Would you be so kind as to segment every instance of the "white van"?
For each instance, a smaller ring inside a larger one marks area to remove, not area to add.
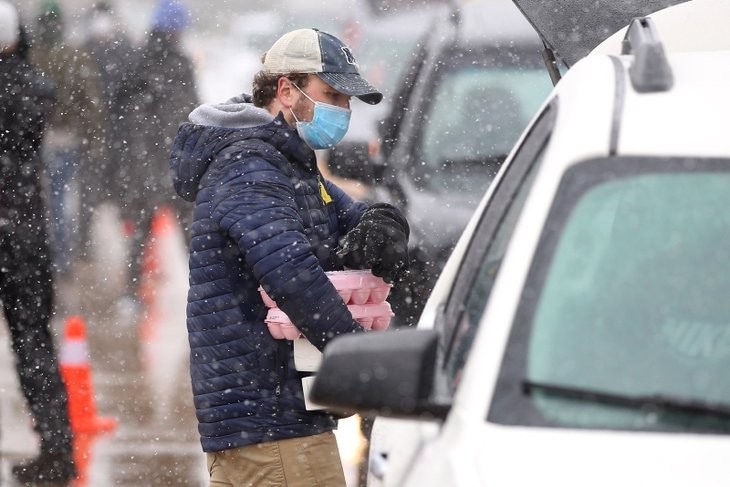
[[[730,89],[730,37],[724,24],[730,17],[730,1],[693,0],[633,21],[631,27],[573,64],[570,52],[558,44],[569,36],[543,37],[571,66],[521,137],[465,231],[431,295],[417,329],[337,338],[326,350],[311,397],[330,408],[378,415],[372,439],[373,482],[391,486],[563,485],[728,485],[727,454],[730,449],[730,274]],[[692,31],[712,45],[681,36]],[[558,0],[560,5],[581,2]]]

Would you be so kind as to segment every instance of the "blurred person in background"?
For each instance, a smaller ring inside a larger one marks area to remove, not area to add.
[[[72,435],[69,423],[66,390],[61,378],[49,322],[52,311],[53,291],[51,261],[48,247],[40,179],[42,165],[38,153],[42,138],[45,119],[53,110],[53,86],[27,63],[27,45],[24,41],[15,7],[4,0],[0,0],[0,299],[9,329],[18,378],[37,432],[40,438],[40,453],[38,457],[14,466],[11,471],[21,483],[45,482],[52,483],[68,481],[76,476],[72,452]]]
[[[160,208],[168,207],[175,213],[182,229],[187,232],[191,215],[190,205],[174,194],[169,166],[170,148],[180,123],[198,103],[198,99],[192,61],[183,51],[182,36],[190,22],[190,11],[178,0],[162,0],[156,6],[148,36],[131,71],[126,75],[118,94],[117,107],[125,116],[116,126],[122,135],[115,137],[114,144],[123,143],[119,153],[123,204],[122,213],[134,229],[130,253],[130,274],[126,299],[136,303],[137,288],[141,275],[142,257],[155,212]]]
[[[90,228],[93,212],[100,198],[99,194],[107,190],[102,183],[103,168],[107,163],[103,156],[103,146],[99,130],[106,115],[102,102],[102,85],[96,66],[85,51],[68,44],[64,38],[65,32],[61,7],[55,0],[46,0],[41,4],[31,51],[32,62],[43,74],[54,81],[57,102],[54,113],[49,121],[42,152],[49,178],[49,194],[51,242],[55,269],[61,274],[69,270],[73,259],[86,257],[90,240]],[[70,198],[72,187],[78,196],[78,213],[72,215]],[[72,230],[78,228],[78,242],[73,242]]]
[[[351,96],[373,105],[381,102],[382,94],[361,77],[351,50],[334,36],[314,29],[299,29],[283,35],[265,54],[262,70],[254,77],[253,95],[244,94],[226,102],[196,108],[179,130],[171,155],[177,193],[195,205],[195,218],[191,228],[187,316],[192,386],[202,446],[207,455],[211,487],[256,486],[344,487],[345,479],[335,436],[336,418],[326,411],[306,409],[301,378],[306,375],[294,368],[293,341],[273,338],[265,324],[267,309],[258,291],[260,285],[320,352],[336,335],[364,332],[324,272],[334,270],[367,268],[390,283],[407,267],[408,224],[399,210],[387,204],[368,205],[354,200],[318,172],[315,151],[335,146],[349,129]]]
[[[130,40],[120,25],[120,21],[110,4],[102,1],[94,4],[85,19],[87,32],[83,48],[95,65],[96,71],[100,74],[102,102],[106,115],[98,131],[104,150],[103,161],[100,166],[100,178],[107,192],[100,194],[100,198],[107,199],[121,208],[120,159],[118,155],[122,148],[123,141],[130,137],[118,128],[128,126],[123,123],[124,113],[117,102],[119,91],[125,77],[130,74],[132,66],[136,59],[136,52]]]

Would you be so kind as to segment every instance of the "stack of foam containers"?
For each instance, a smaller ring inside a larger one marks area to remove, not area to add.
[[[345,270],[326,273],[357,322],[365,329],[375,331],[387,329],[393,315],[390,305],[386,300],[392,286],[367,270]],[[263,300],[269,309],[265,320],[270,333],[275,339],[287,339],[293,341],[295,368],[300,371],[313,372],[319,369],[322,353],[306,339],[287,316],[265,292],[262,288],[258,288]],[[302,379],[306,408],[312,410],[322,408],[308,399],[314,375]]]
[[[383,330],[387,328],[393,315],[390,305],[386,300],[392,286],[367,270],[328,271],[326,274],[335,287],[355,319],[362,327],[368,330]],[[262,288],[258,288],[263,300],[269,309],[265,320],[272,336],[277,339],[297,340],[301,336],[300,332],[287,316],[265,292]]]

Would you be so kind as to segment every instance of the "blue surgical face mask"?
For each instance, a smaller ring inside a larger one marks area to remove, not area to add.
[[[314,103],[314,111],[312,121],[299,121],[293,111],[289,108],[296,121],[296,128],[299,135],[310,148],[317,150],[331,148],[341,141],[348,129],[351,115],[351,110],[320,102],[314,101],[296,85],[294,85],[305,97]]]

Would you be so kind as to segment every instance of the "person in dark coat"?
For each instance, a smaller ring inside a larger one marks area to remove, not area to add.
[[[72,261],[86,256],[90,239],[91,223],[94,211],[102,199],[101,194],[108,189],[102,182],[101,174],[107,162],[104,158],[102,141],[99,129],[106,117],[101,97],[102,87],[98,70],[87,52],[69,44],[65,38],[64,17],[61,7],[56,0],[46,0],[41,5],[36,24],[37,32],[33,39],[31,61],[38,70],[53,81],[56,87],[56,104],[54,112],[48,121],[42,152],[50,182],[48,193],[50,216],[51,244],[56,269],[60,274],[71,270]],[[76,190],[79,201],[78,212],[73,212],[68,200],[71,188]],[[73,231],[78,225],[78,232]]]
[[[115,142],[121,142],[119,167],[122,184],[122,214],[135,228],[131,245],[129,294],[134,295],[139,282],[144,245],[148,238],[155,212],[162,207],[169,207],[174,211],[183,229],[187,230],[191,218],[189,205],[183,202],[173,191],[169,163],[171,145],[180,123],[198,103],[194,73],[192,62],[182,50],[181,37],[189,22],[190,15],[186,7],[175,0],[161,0],[154,13],[151,30],[134,66],[121,86],[117,102],[119,109],[125,114],[123,122],[117,125],[120,134],[114,137]]]
[[[45,119],[53,109],[53,86],[32,69],[24,57],[27,50],[20,33],[16,9],[4,0],[0,0],[0,299],[9,328],[19,381],[40,439],[40,455],[36,458],[14,466],[12,472],[20,482],[50,481],[67,481],[75,477],[76,472],[72,454],[72,435],[69,424],[66,389],[61,379],[49,323],[51,317],[53,295],[52,274],[39,176],[43,168],[38,153],[42,137]]]
[[[99,193],[99,199],[109,201],[118,207],[122,206],[119,159],[116,154],[122,146],[122,142],[130,136],[116,131],[117,126],[124,123],[125,114],[117,102],[123,81],[130,73],[138,53],[120,25],[120,20],[109,3],[101,1],[94,4],[86,17],[87,37],[83,44],[83,52],[87,53],[100,77],[101,85],[101,99],[106,116],[97,131],[103,146],[103,154],[102,161],[98,169],[100,182],[106,190]]]
[[[345,486],[345,480],[333,431],[337,421],[326,411],[306,410],[300,374],[294,367],[292,341],[273,339],[264,321],[268,311],[257,289],[261,286],[319,351],[338,335],[364,332],[324,272],[344,268],[368,268],[391,283],[407,265],[408,224],[398,209],[386,204],[367,205],[353,200],[318,172],[314,150],[334,146],[348,130],[350,96],[356,96],[370,104],[378,103],[383,96],[361,77],[351,51],[334,36],[312,29],[300,29],[282,36],[265,55],[263,70],[255,76],[253,96],[243,95],[218,105],[204,105],[194,110],[178,132],[171,156],[176,191],[186,200],[196,203],[191,229],[187,320],[190,348],[192,386],[203,450],[207,453],[212,486]]]

